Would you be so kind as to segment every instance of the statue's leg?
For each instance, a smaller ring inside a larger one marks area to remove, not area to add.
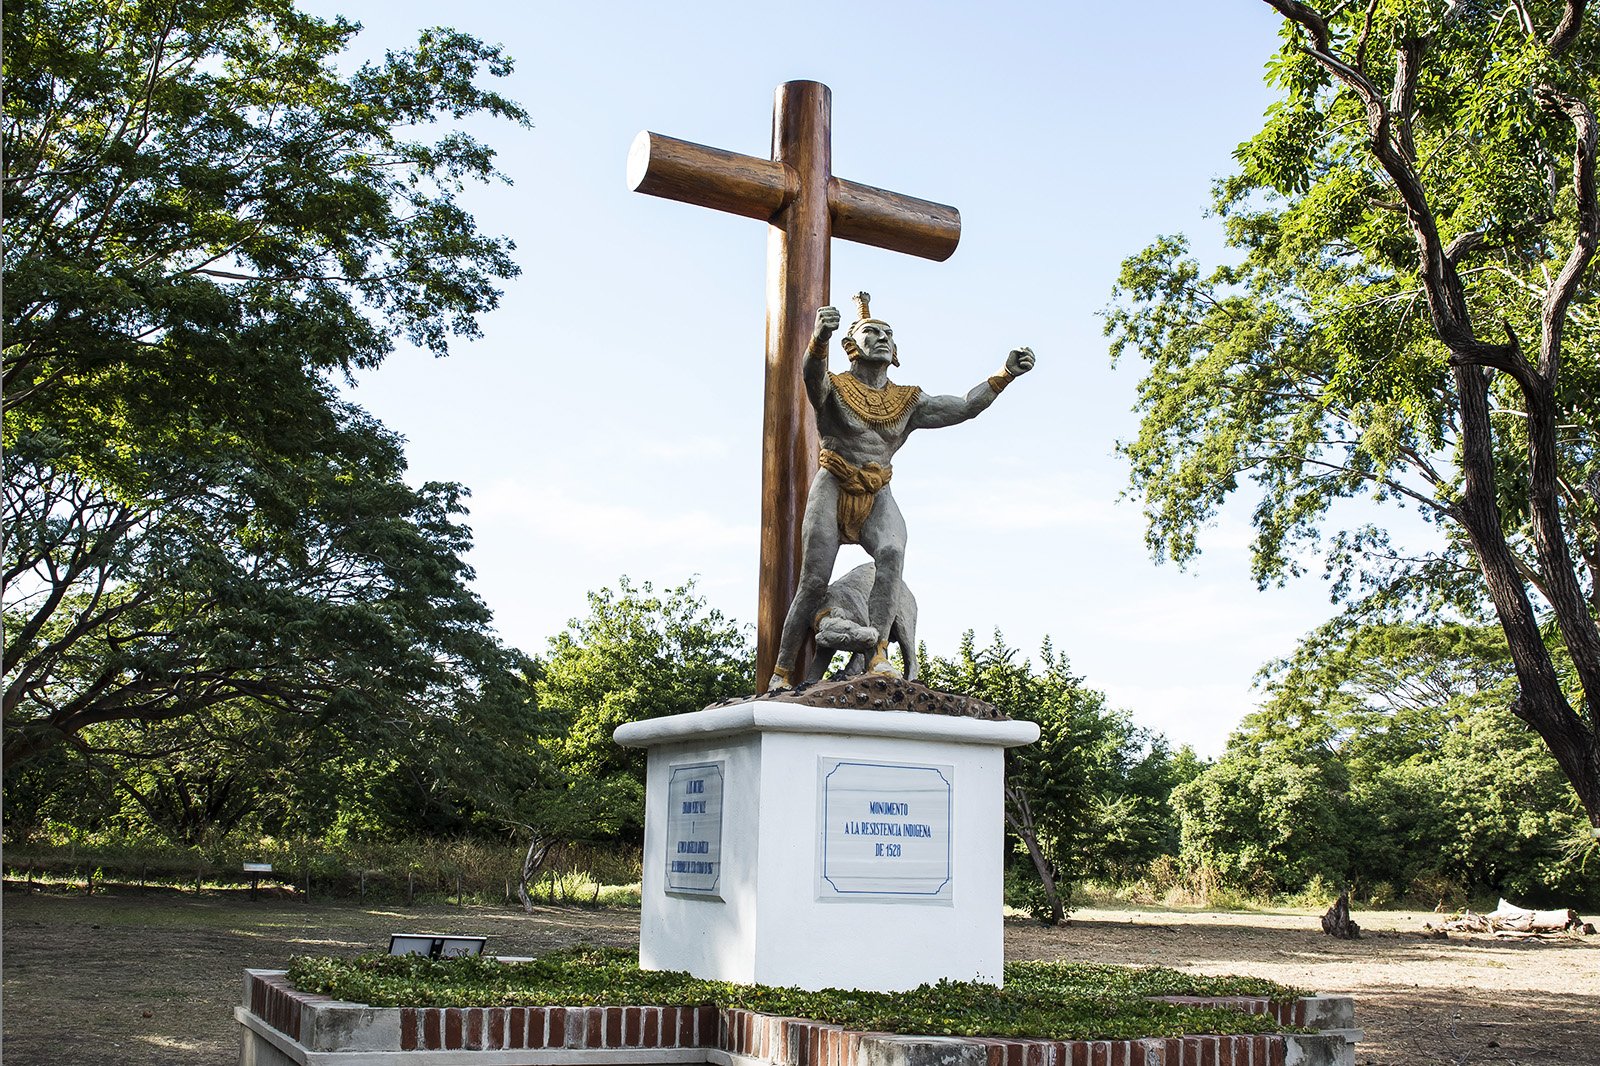
[[[837,519],[838,484],[833,475],[819,469],[811,485],[802,525],[802,562],[797,591],[786,615],[776,658],[775,673],[768,683],[767,689],[789,687],[794,683],[795,659],[815,615],[822,607],[840,543]]]
[[[903,518],[889,488],[885,487],[877,495],[872,511],[862,529],[861,543],[875,561],[875,572],[868,603],[869,624],[876,629],[879,636],[877,651],[868,663],[867,670],[873,672],[896,673],[887,660],[887,645],[896,610],[901,585],[904,554],[907,536]]]

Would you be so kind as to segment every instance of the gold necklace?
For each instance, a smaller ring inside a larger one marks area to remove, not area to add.
[[[851,373],[830,373],[830,379],[837,395],[850,410],[867,422],[879,425],[889,425],[899,422],[920,397],[920,387],[898,385],[888,381],[882,389],[872,389]]]

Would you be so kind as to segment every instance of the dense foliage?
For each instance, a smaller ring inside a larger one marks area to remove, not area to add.
[[[1354,888],[1356,898],[1386,902],[1401,896],[1460,905],[1464,892],[1502,894],[1521,901],[1566,906],[1600,902],[1586,851],[1587,826],[1572,791],[1538,737],[1504,708],[1515,678],[1498,629],[1459,626],[1375,626],[1307,642],[1294,658],[1275,667],[1264,706],[1246,718],[1222,757],[1172,795],[1182,825],[1181,857],[1191,869],[1208,869],[1259,896],[1297,892],[1313,881]]]
[[[624,576],[616,589],[589,593],[589,616],[569,621],[568,629],[550,640],[542,677],[536,686],[538,703],[554,725],[543,752],[565,775],[567,790],[545,816],[545,825],[559,829],[582,825],[586,835],[618,836],[634,841],[642,837],[645,757],[641,750],[620,748],[610,738],[617,727],[626,723],[700,709],[716,701],[752,692],[752,653],[747,632],[696,595],[692,582],[657,594],[648,581],[636,587]]]
[[[1107,326],[1116,353],[1135,353],[1146,362],[1139,435],[1122,446],[1146,509],[1151,550],[1182,562],[1196,555],[1200,530],[1247,481],[1255,483],[1254,573],[1263,584],[1297,574],[1321,551],[1336,594],[1365,618],[1497,622],[1517,684],[1506,706],[1541,736],[1596,826],[1600,823],[1600,474],[1600,338],[1588,308],[1596,294],[1590,263],[1600,231],[1595,172],[1600,36],[1584,22],[1584,0],[1497,5],[1449,0],[1384,0],[1319,9],[1295,0],[1268,0],[1284,17],[1284,45],[1267,69],[1279,96],[1258,135],[1238,147],[1239,173],[1218,183],[1216,203],[1237,262],[1203,271],[1180,238],[1163,238],[1125,264]],[[1409,545],[1343,502],[1355,498],[1416,510],[1436,531]]]
[[[488,610],[470,590],[462,488],[448,484],[408,485],[400,439],[337,395],[331,376],[379,364],[398,336],[443,353],[498,301],[497,280],[516,274],[508,240],[483,235],[455,200],[464,182],[496,178],[490,149],[456,130],[428,138],[433,122],[482,113],[525,125],[520,107],[473,82],[511,69],[499,50],[451,30],[426,31],[415,47],[341,77],[332,64],[357,26],[303,15],[287,0],[186,0],[108,5],[84,0],[19,0],[4,7],[4,448],[4,746],[8,835],[24,835],[53,812],[82,823],[132,808],[175,839],[193,841],[243,824],[318,832],[401,808],[423,825],[458,826],[471,802],[449,785],[467,765],[514,790],[493,751],[514,752],[528,727],[530,664],[493,638]]]
[[[1010,716],[1039,724],[1040,741],[1006,752],[1006,820],[1012,839],[1037,879],[1023,878],[1031,910],[1046,921],[1061,922],[1072,882],[1089,877],[1118,877],[1176,846],[1176,833],[1167,801],[1173,785],[1198,771],[1198,764],[1187,750],[1172,756],[1163,740],[1131,725],[1126,711],[1107,708],[1104,694],[1085,685],[1047,640],[1039,653],[1043,669],[1038,672],[996,633],[990,646],[980,650],[969,630],[954,658],[922,656],[922,680],[934,688],[974,695],[997,706]]]
[[[580,947],[512,966],[482,956],[433,961],[419,956],[366,956],[355,959],[298,957],[291,961],[289,976],[299,990],[377,1006],[488,1006],[717,1005],[836,1024],[860,1031],[962,1036],[1007,1036],[1052,1039],[1123,1039],[1191,1033],[1237,1033],[1282,1031],[1268,1016],[1216,1008],[1196,1008],[1149,1001],[1148,996],[1247,995],[1287,1000],[1302,993],[1261,979],[1199,976],[1156,967],[1134,968],[1067,963],[1017,962],[1006,965],[1004,991],[992,985],[947,981],[897,993],[831,989],[808,991],[697,980],[681,972],[640,970],[635,951]]]

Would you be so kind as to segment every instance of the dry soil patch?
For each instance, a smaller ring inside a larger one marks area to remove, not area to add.
[[[130,1066],[232,1066],[239,1050],[230,1010],[239,999],[244,967],[280,967],[295,953],[353,954],[385,945],[389,932],[426,931],[488,934],[493,951],[526,955],[579,942],[636,945],[638,912],[539,907],[531,914],[504,907],[374,907],[163,893],[92,898],[7,892],[4,902],[4,1057],[7,1064],[114,1063]],[[1198,972],[1258,975],[1321,991],[1350,993],[1358,998],[1358,1022],[1368,1032],[1357,1061],[1392,1066],[1490,1064],[1600,1066],[1600,936],[1514,944],[1483,937],[1426,938],[1419,931],[1431,914],[1396,912],[1356,914],[1368,935],[1352,943],[1323,937],[1313,913],[1212,914],[1157,911],[1084,910],[1058,930],[1018,918],[1006,922],[1007,957],[1169,965]]]

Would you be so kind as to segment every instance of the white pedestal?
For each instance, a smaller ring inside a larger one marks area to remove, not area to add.
[[[1039,727],[1029,722],[1000,722],[917,713],[821,708],[771,701],[752,701],[620,726],[616,742],[649,749],[640,959],[646,969],[685,970],[700,978],[805,988],[905,989],[944,978],[1000,983],[1002,975],[1003,748],[1036,741]]]

